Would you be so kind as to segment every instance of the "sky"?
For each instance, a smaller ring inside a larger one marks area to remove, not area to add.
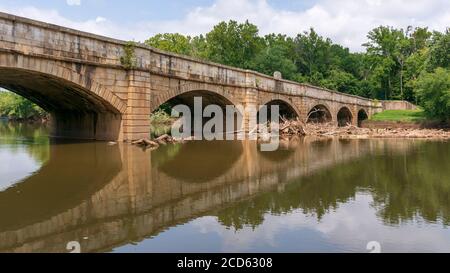
[[[335,42],[347,47],[354,51],[363,51],[362,44],[366,42],[367,32],[380,25],[387,25],[405,29],[409,25],[422,27],[427,26],[433,30],[443,31],[450,26],[450,0],[164,0],[134,0],[130,1],[116,0],[0,0],[0,11],[77,29],[124,40],[143,41],[157,33],[181,33],[187,35],[196,35],[209,32],[214,25],[221,21],[236,20],[242,22],[248,20],[259,27],[261,35],[272,33],[280,33],[294,36],[312,27],[322,36],[331,38]]]

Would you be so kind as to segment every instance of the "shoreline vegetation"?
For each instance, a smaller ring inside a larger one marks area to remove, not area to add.
[[[48,122],[50,118],[49,114],[40,107],[23,97],[14,93],[4,90],[0,89],[0,119],[5,120],[12,122],[34,123],[37,124],[41,123],[44,124]]]

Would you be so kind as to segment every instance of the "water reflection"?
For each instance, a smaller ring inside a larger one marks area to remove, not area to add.
[[[164,146],[154,152],[152,156],[152,165],[169,176],[176,179],[187,182],[206,182],[222,176],[230,170],[242,154],[242,145],[239,145],[235,142],[221,142],[213,141],[211,142],[192,142],[187,145],[179,144]]]
[[[192,142],[182,145],[168,145],[151,152],[127,145],[109,146],[103,143],[43,143],[31,141],[31,145],[47,151],[48,157],[34,174],[0,193],[0,252],[65,252],[65,244],[70,241],[80,241],[84,252],[121,251],[163,252],[180,251],[239,251],[272,252],[323,251],[329,252],[364,251],[367,241],[379,240],[387,251],[450,251],[449,215],[450,177],[449,142],[428,142],[416,140],[331,140],[299,139],[283,144],[279,152],[261,153],[256,142]],[[15,153],[7,147],[16,143],[0,143],[0,150],[7,159]],[[7,180],[8,170],[1,169],[2,180]],[[35,153],[25,149],[30,157]]]
[[[15,123],[10,123],[0,120],[0,174],[2,175],[2,179],[0,179],[0,190],[5,189],[9,187],[16,182],[31,174],[40,168],[49,158],[49,144],[48,131],[46,127],[34,125]],[[20,161],[20,165],[16,163]]]

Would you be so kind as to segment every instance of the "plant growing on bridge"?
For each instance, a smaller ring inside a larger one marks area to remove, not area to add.
[[[124,54],[121,58],[120,60],[122,65],[128,70],[135,69],[137,65],[137,59],[135,51],[136,45],[137,44],[133,41],[128,41],[124,47]]]

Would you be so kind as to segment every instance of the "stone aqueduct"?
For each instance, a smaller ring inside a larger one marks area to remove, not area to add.
[[[382,110],[382,103],[359,97],[268,76],[251,71],[234,68],[199,60],[162,51],[142,45],[137,45],[133,48],[136,65],[131,69],[126,69],[121,60],[125,54],[126,42],[2,13],[0,13],[0,86],[17,93],[31,100],[53,115],[53,135],[62,137],[104,140],[122,140],[127,141],[147,137],[150,132],[149,115],[162,104],[174,98],[186,102],[197,96],[202,96],[207,103],[257,106],[266,104],[281,103],[302,119],[306,119],[313,109],[322,109],[328,119],[338,125],[339,120],[358,125],[358,118],[368,117]],[[250,115],[244,112],[244,126],[248,129]]]

